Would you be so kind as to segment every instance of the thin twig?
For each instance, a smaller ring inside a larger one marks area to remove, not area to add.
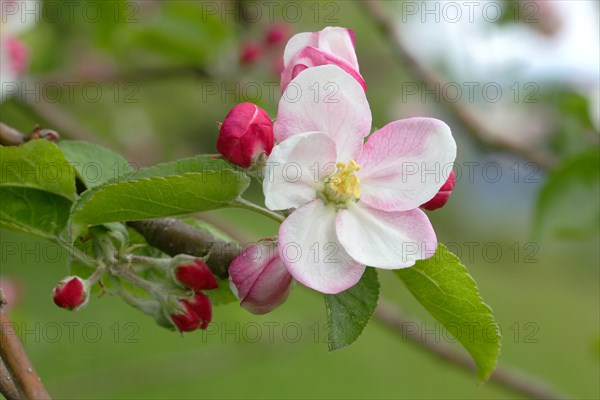
[[[19,392],[20,396],[15,398],[42,400],[51,398],[34,369],[23,347],[5,310],[5,300],[0,288],[0,356],[9,374],[14,380],[14,384]],[[6,380],[3,373],[0,377],[3,385]]]
[[[23,134],[15,129],[4,124],[0,122],[0,145],[7,146],[16,146],[25,143],[25,138]]]
[[[415,325],[416,320],[405,316],[398,308],[381,299],[372,318],[392,330],[397,335],[401,336],[403,340],[407,339],[441,359],[450,363],[472,371],[476,371],[476,366],[469,356],[454,350],[445,344],[426,340],[425,335],[406,328]],[[503,365],[498,365],[489,380],[518,394],[527,396],[531,398],[548,400],[573,398],[573,397],[560,392],[545,382],[539,379]]]
[[[385,11],[378,0],[364,0],[360,3],[366,12],[374,21],[379,29],[390,43],[398,60],[407,65],[414,75],[426,85],[427,89],[435,92],[447,110],[452,113],[461,124],[466,132],[479,144],[490,149],[509,152],[531,161],[546,169],[554,168],[557,162],[553,156],[545,152],[523,147],[503,139],[501,135],[495,139],[488,133],[488,128],[478,120],[472,111],[461,103],[449,99],[439,76],[423,66],[419,62],[410,52],[406,50],[403,43],[399,38],[399,33],[394,22],[389,17],[389,12]]]

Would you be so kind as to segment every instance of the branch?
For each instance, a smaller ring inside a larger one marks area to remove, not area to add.
[[[389,13],[384,10],[379,1],[375,0],[362,0],[360,4],[392,46],[396,58],[402,63],[406,64],[416,78],[424,82],[428,90],[433,91],[442,99],[442,103],[447,110],[454,115],[457,121],[461,123],[464,129],[477,143],[490,149],[509,152],[531,161],[546,169],[554,168],[557,163],[556,159],[548,153],[522,147],[501,138],[493,138],[485,125],[481,123],[472,111],[462,103],[450,100],[443,88],[442,79],[434,73],[423,66],[419,62],[404,46],[394,23],[389,17]]]
[[[445,361],[468,370],[476,371],[476,366],[469,356],[463,353],[459,353],[442,343],[428,341],[420,333],[405,329],[406,326],[414,326],[415,319],[406,317],[395,307],[382,299],[374,312],[374,319],[404,339],[409,339],[414,343],[441,359]],[[573,398],[573,397],[557,391],[547,383],[541,380],[505,366],[497,366],[489,380],[517,394],[524,395],[531,398],[548,400]]]
[[[1,386],[4,394],[10,399],[34,399],[39,400],[50,399],[50,396],[41,381],[34,369],[18,337],[15,332],[14,327],[4,309],[6,302],[0,288],[0,356],[9,374],[6,378],[4,374],[4,369],[0,369]],[[13,384],[19,392],[18,398],[12,392],[4,393],[5,384],[11,377],[14,379]]]
[[[173,218],[165,218],[161,219],[128,222],[127,224],[145,237],[149,244],[172,256],[179,254],[187,254],[198,257],[208,256],[207,264],[215,275],[224,278],[228,275],[227,271],[232,261],[240,251],[240,246],[235,243],[230,243],[218,238],[207,232],[199,230],[185,223]]]
[[[0,393],[8,400],[21,400],[21,397],[16,387],[13,379],[6,367],[3,361],[0,358]]]

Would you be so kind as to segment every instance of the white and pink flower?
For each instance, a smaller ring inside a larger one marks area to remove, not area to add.
[[[395,121],[374,132],[363,145],[371,129],[371,112],[363,87],[355,77],[336,65],[324,65],[305,69],[298,74],[280,101],[274,132],[278,142],[268,158],[263,185],[266,206],[272,210],[295,209],[279,228],[279,254],[289,273],[302,284],[324,293],[338,293],[356,284],[367,266],[388,269],[411,267],[418,260],[432,257],[437,247],[436,235],[426,215],[419,207],[434,197],[448,178],[456,155],[456,146],[449,127],[441,121],[429,118],[413,118]],[[297,49],[301,46],[291,40],[288,48]],[[288,62],[292,58],[286,48]]]
[[[308,68],[325,65],[336,65],[356,79],[366,92],[366,84],[359,72],[359,66],[355,51],[355,39],[353,30],[339,27],[327,27],[321,31],[315,32],[305,32],[294,35],[287,43],[284,53],[284,69],[281,74],[280,88],[283,93],[289,84],[299,73]]]

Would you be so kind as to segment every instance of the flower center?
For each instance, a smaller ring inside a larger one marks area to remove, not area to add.
[[[360,166],[353,159],[349,163],[339,162],[336,165],[337,169],[335,173],[326,178],[323,182],[325,186],[321,196],[326,203],[331,202],[340,205],[346,204],[349,200],[356,201],[359,199],[361,193],[360,184],[360,179],[354,173],[360,170]]]

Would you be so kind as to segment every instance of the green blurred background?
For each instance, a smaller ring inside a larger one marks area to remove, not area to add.
[[[18,94],[1,105],[1,121],[27,132],[36,122],[59,131],[63,138],[87,140],[114,148],[139,167],[201,153],[215,153],[216,125],[235,103],[248,100],[260,104],[274,119],[279,96],[277,68],[284,44],[269,46],[253,63],[240,63],[240,52],[251,43],[263,43],[266,30],[278,22],[292,34],[338,24],[355,30],[357,54],[366,83],[375,127],[408,116],[432,116],[445,120],[452,128],[459,149],[458,166],[472,161],[474,174],[461,176],[447,206],[430,214],[440,241],[462,257],[503,330],[501,362],[545,379],[559,389],[578,398],[600,398],[599,244],[596,230],[571,235],[533,234],[537,200],[548,173],[509,153],[491,151],[475,142],[434,97],[404,96],[407,82],[420,84],[392,54],[392,47],[356,2],[318,2],[76,1],[70,6],[62,2],[44,2],[39,23],[21,37],[31,50],[31,65]],[[321,296],[298,285],[282,308],[259,318],[232,304],[215,308],[213,326],[206,332],[180,336],[156,326],[154,322],[110,295],[94,299],[79,313],[68,313],[52,304],[51,289],[68,271],[66,255],[55,245],[1,229],[1,282],[18,290],[9,311],[35,367],[54,398],[475,398],[518,398],[493,382],[477,386],[474,374],[442,362],[373,321],[354,345],[333,353],[327,352],[324,302]],[[590,149],[598,151],[598,130],[589,91],[597,91],[597,79],[583,88],[559,72],[524,78],[517,64],[492,71],[507,94],[501,103],[467,102],[490,127],[521,127],[541,134],[522,137],[511,129],[506,130],[517,145],[545,150],[560,162]],[[200,214],[219,227],[250,241],[276,233],[276,224],[245,211],[229,210]],[[383,295],[428,325],[418,328],[432,340],[444,340],[445,335],[392,274],[381,271]],[[511,18],[493,23],[494,32],[517,27],[526,35],[554,40],[545,23],[553,17],[540,14],[540,22],[531,25]],[[584,190],[572,193],[557,218],[578,218],[578,207],[599,202]],[[535,82],[537,103],[514,102],[508,88],[516,82]],[[448,80],[458,81],[452,59],[421,57]],[[407,2],[385,2],[390,17],[402,24]],[[487,175],[486,165],[498,166],[502,176],[496,180]],[[260,198],[260,187],[253,187],[249,197]],[[591,20],[598,30],[597,3]],[[597,41],[590,40],[591,54],[597,54]],[[476,71],[473,80],[491,81]],[[505,11],[515,2],[500,2]],[[463,36],[465,50],[472,37]],[[416,34],[408,39],[419,47]]]

